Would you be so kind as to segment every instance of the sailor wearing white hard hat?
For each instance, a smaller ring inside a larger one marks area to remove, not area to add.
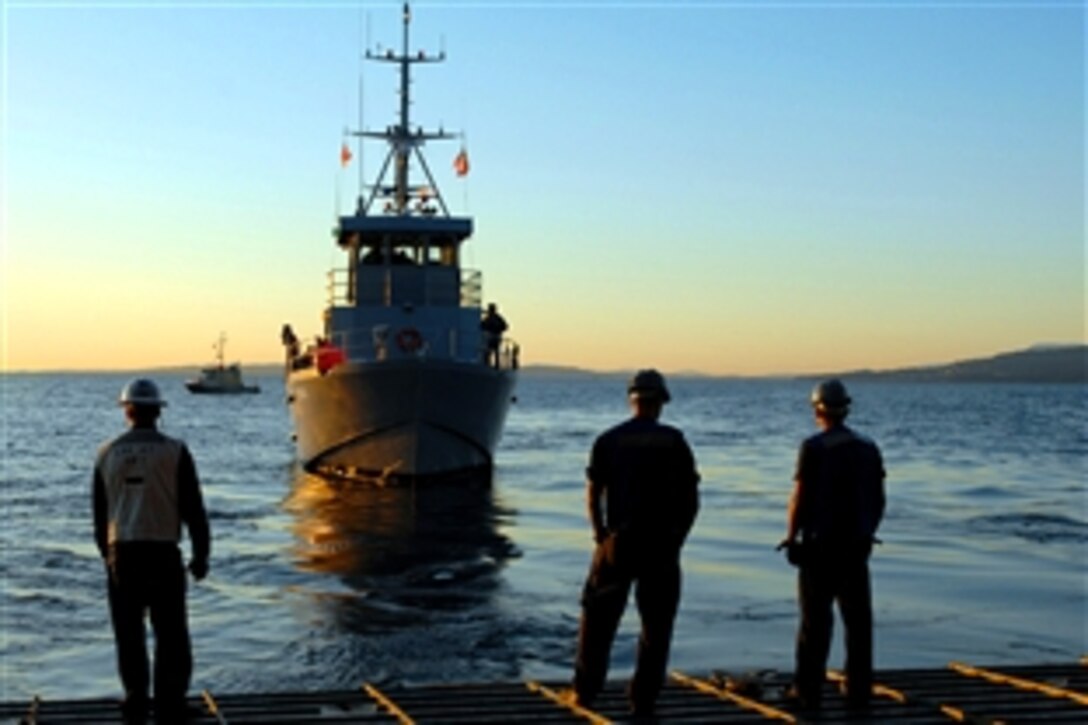
[[[162,434],[155,425],[165,402],[155,382],[142,377],[124,385],[117,402],[124,408],[129,430],[100,447],[93,472],[92,501],[96,544],[107,567],[110,611],[115,637],[119,674],[125,691],[124,716],[137,720],[145,717],[149,706],[148,689],[151,684],[145,640],[144,617],[149,612],[155,638],[153,687],[156,717],[159,721],[182,716],[193,667],[185,601],[186,582],[179,544],[182,524],[187,528],[193,551],[189,570],[197,581],[206,576],[210,551],[210,530],[194,461],[185,443]]]

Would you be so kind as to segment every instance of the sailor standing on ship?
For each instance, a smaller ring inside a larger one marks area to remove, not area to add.
[[[281,341],[285,348],[286,357],[288,364],[299,354],[300,345],[299,341],[290,324],[283,324],[281,331]]]
[[[495,303],[490,303],[484,316],[481,321],[480,326],[484,334],[486,347],[485,356],[485,361],[497,369],[500,367],[500,346],[503,333],[509,328],[506,321],[498,312]]]
[[[126,717],[138,721],[147,715],[149,674],[144,618],[149,613],[155,637],[154,688],[156,720],[162,722],[182,718],[192,670],[191,644],[187,625],[185,572],[178,543],[183,522],[191,538],[192,556],[188,569],[198,582],[207,575],[210,550],[210,530],[194,462],[185,444],[160,433],[155,425],[164,402],[152,380],[136,379],[124,387],[119,400],[131,429],[100,448],[94,470],[92,493],[95,540],[108,571],[108,596],[115,639],[119,672],[126,695],[122,707]]]

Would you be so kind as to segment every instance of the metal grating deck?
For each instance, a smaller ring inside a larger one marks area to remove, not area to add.
[[[755,723],[767,721],[837,723],[1013,723],[1017,722],[1088,723],[1088,656],[1077,663],[985,668],[952,662],[946,668],[886,670],[877,673],[872,706],[865,712],[849,711],[836,691],[840,673],[829,671],[823,707],[819,714],[801,713],[784,701],[782,695],[791,675],[772,671],[736,676],[715,672],[699,677],[673,672],[658,701],[658,723]],[[216,694],[207,691],[190,700],[192,723],[506,723],[526,721],[546,723],[601,723],[629,721],[622,682],[611,682],[590,711],[569,703],[562,693],[568,683],[513,683],[428,686],[379,689],[365,682],[358,690],[284,693]],[[30,702],[0,704],[0,723],[121,723],[116,699],[44,700],[36,698]]]

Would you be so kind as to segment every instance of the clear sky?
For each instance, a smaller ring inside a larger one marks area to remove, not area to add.
[[[415,2],[411,49],[447,50],[448,62],[415,70],[413,122],[465,131],[472,170],[464,180],[451,173],[456,142],[424,149],[453,210],[476,218],[464,262],[484,272],[485,300],[498,302],[527,363],[753,374],[910,365],[986,355],[1039,343],[1085,341],[1085,9],[1082,2],[847,2],[526,2]],[[218,332],[227,332],[227,357],[253,363],[280,359],[279,326],[288,321],[304,336],[320,332],[326,272],[344,262],[330,235],[335,212],[350,207],[361,159],[341,172],[338,157],[343,129],[358,126],[360,55],[367,45],[400,48],[399,2],[55,2],[2,0],[3,365],[6,370],[130,368],[209,362]],[[363,68],[363,120],[371,128],[392,123],[396,106],[391,65],[370,63]],[[361,161],[368,178],[377,170],[377,147],[369,147]]]

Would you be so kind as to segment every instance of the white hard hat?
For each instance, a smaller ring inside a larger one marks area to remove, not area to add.
[[[126,384],[122,390],[118,401],[120,405],[129,404],[133,405],[162,407],[167,405],[166,401],[162,399],[157,385],[151,380],[139,378],[133,380]]]

